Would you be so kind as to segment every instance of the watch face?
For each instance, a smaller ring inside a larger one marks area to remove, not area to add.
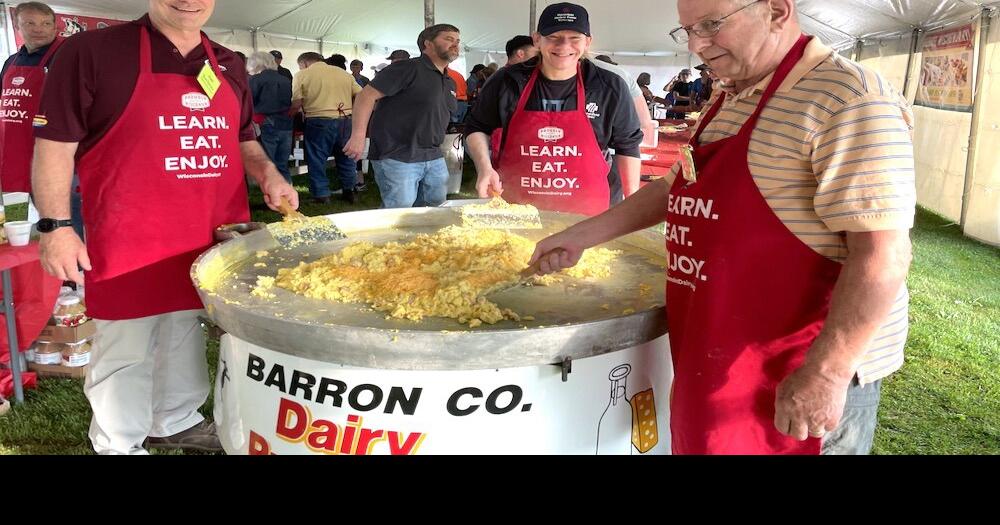
[[[41,233],[49,233],[55,229],[55,222],[53,219],[43,218],[38,221],[36,225],[37,230]]]

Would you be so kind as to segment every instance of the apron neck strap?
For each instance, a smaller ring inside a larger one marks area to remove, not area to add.
[[[53,56],[56,50],[65,42],[64,38],[57,37],[52,43],[46,52],[38,66],[41,67],[46,67]]]
[[[149,31],[146,26],[140,26],[140,73],[152,73],[152,61]],[[218,64],[217,58],[214,53],[207,37],[203,32],[200,33],[201,43],[211,65],[216,74],[221,77],[221,71]]]
[[[770,83],[767,87],[760,100],[755,111],[741,129],[740,134],[751,134],[755,128],[760,116],[767,104],[796,65],[804,55],[805,48],[812,38],[802,33],[798,40],[785,57],[775,72]]]
[[[772,78],[754,112],[740,130],[739,135],[748,135],[752,133],[765,107],[795,66],[802,58],[807,45],[813,38],[802,33],[796,43],[786,55],[774,73]],[[693,147],[698,145],[702,133],[709,123],[717,116],[724,102],[731,94],[725,93],[718,97],[709,112],[703,117],[696,133],[692,138],[690,143]]]
[[[541,65],[540,62],[538,67],[534,68],[524,89],[519,99],[516,111],[518,113],[523,112],[536,85],[538,77],[540,76]],[[577,90],[577,111],[584,111],[586,96],[585,97],[582,69],[578,63],[576,76]]]

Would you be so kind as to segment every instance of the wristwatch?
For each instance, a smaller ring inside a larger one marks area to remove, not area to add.
[[[41,233],[50,233],[61,227],[65,227],[72,226],[72,220],[67,219],[63,219],[41,218],[36,224],[37,231]]]

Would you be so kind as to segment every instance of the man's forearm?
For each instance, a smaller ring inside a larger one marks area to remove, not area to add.
[[[40,215],[44,217],[60,219],[69,219],[71,214],[70,197],[74,166],[74,157],[79,143],[67,143],[38,138],[36,142],[32,167],[32,178],[33,198]]]
[[[240,143],[241,155],[246,173],[262,187],[267,178],[274,175],[281,176],[277,169],[267,156],[263,149],[257,141],[245,141]]]
[[[831,305],[824,327],[807,355],[806,364],[816,366],[824,373],[842,380],[853,377],[876,333],[885,322],[904,284],[912,256],[908,230],[848,234],[848,256],[832,294]]]
[[[653,226],[665,220],[667,196],[670,189],[670,183],[665,179],[661,179],[645,186],[629,198],[600,215],[586,220],[571,227],[572,231],[586,239],[589,246],[597,245],[635,231]]]
[[[356,98],[352,110],[352,137],[365,137],[367,134],[368,127],[374,108],[376,102],[380,97],[375,89],[367,85]]]
[[[294,116],[299,113],[302,109],[303,105],[303,99],[293,100],[290,108],[288,112],[289,116]]]
[[[468,136],[466,141],[469,154],[473,161],[478,173],[488,168],[492,168],[492,164],[490,158],[490,151],[489,138],[484,132],[474,132]]]
[[[641,160],[638,158],[622,155],[616,155],[614,160],[617,164],[618,171],[621,177],[623,192],[625,197],[629,197],[638,191],[640,187],[640,182]]]

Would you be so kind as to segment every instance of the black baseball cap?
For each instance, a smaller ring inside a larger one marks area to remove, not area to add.
[[[549,5],[543,10],[538,23],[538,31],[543,37],[562,30],[570,30],[591,36],[588,11],[582,6],[566,2],[562,2]]]
[[[400,49],[394,51],[385,59],[388,60],[408,59],[412,56],[407,51]]]
[[[710,67],[706,64],[701,64],[693,68],[699,71],[711,70],[710,69]]]
[[[274,58],[279,59],[283,59],[282,53],[280,51],[276,50],[272,50],[269,52]]]

